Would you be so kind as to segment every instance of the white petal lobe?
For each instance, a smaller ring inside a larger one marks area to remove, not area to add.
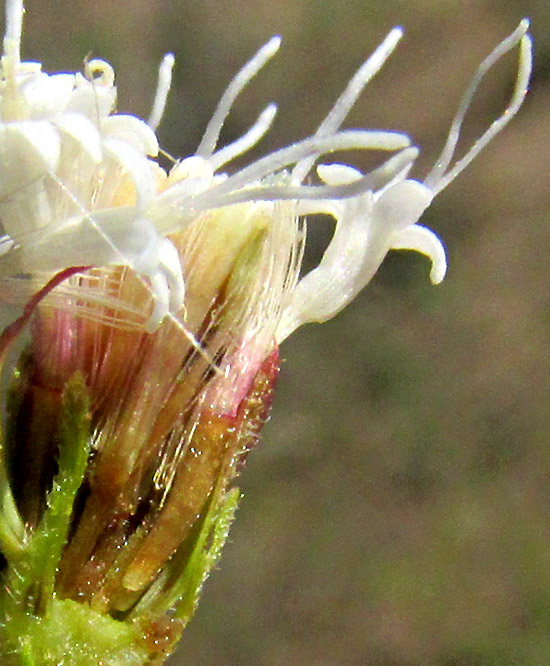
[[[55,122],[60,131],[75,140],[78,144],[80,150],[84,151],[87,155],[94,163],[99,164],[102,159],[101,136],[96,126],[84,115],[72,112],[62,114]]]
[[[387,225],[388,229],[398,229],[416,223],[433,199],[432,191],[421,183],[413,180],[404,180],[391,186],[382,193],[375,203],[377,225]]]
[[[444,279],[447,268],[447,263],[445,250],[439,238],[429,229],[420,225],[414,225],[401,230],[397,238],[392,245],[392,249],[405,250],[414,250],[428,257],[432,263],[430,274],[430,279],[433,284],[438,284]]]
[[[109,116],[102,121],[101,127],[101,131],[104,136],[115,138],[134,147],[142,153],[151,156],[157,156],[159,148],[157,139],[155,134],[151,127],[141,120],[134,116],[128,115],[118,114]]]

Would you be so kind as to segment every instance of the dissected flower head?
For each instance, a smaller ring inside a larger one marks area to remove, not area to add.
[[[230,487],[268,414],[279,364],[279,344],[303,323],[330,319],[369,282],[390,249],[414,249],[431,259],[431,282],[440,283],[446,272],[445,251],[436,234],[417,223],[436,195],[446,187],[517,111],[526,93],[531,62],[526,20],[482,62],[459,107],[442,154],[423,182],[409,177],[419,151],[403,133],[340,128],[365,85],[381,68],[403,34],[394,28],[352,79],[314,135],[270,154],[231,174],[226,165],[257,143],[269,129],[277,108],[269,104],[248,132],[231,144],[218,149],[219,133],[239,93],[277,51],[280,40],[273,37],[238,73],[223,95],[196,153],[164,169],[157,161],[159,150],[156,134],[170,87],[174,56],[166,56],[160,67],[157,93],[149,122],[117,112],[113,68],[102,60],[86,61],[83,74],[45,74],[38,63],[20,62],[22,1],[9,0],[0,79],[0,283],[3,301],[26,304],[22,315],[0,336],[0,363],[10,387],[0,460],[0,545],[5,561],[0,609],[0,655],[16,664],[79,666],[160,663],[192,614],[200,588],[224,541],[239,493]],[[520,44],[519,76],[509,107],[459,161],[452,162],[462,123],[480,81],[496,59]],[[303,275],[301,269],[307,217],[311,232],[320,215],[334,218],[334,234],[317,267]],[[326,158],[341,150],[366,150],[389,154],[368,174]],[[31,322],[27,344],[20,332]]]

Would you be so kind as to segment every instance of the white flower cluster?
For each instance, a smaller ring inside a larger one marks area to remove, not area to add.
[[[52,272],[71,266],[130,265],[149,279],[158,301],[154,317],[157,322],[167,313],[169,293],[174,308],[180,307],[183,299],[183,282],[177,253],[171,243],[157,232],[144,214],[157,193],[157,166],[148,158],[158,156],[158,143],[154,130],[146,123],[131,115],[114,114],[116,95],[113,68],[102,60],[93,60],[86,63],[84,74],[44,74],[39,63],[22,63],[19,56],[23,8],[22,2],[9,0],[6,7],[6,29],[0,86],[0,219],[4,236],[0,241],[0,275],[5,276],[41,271]],[[133,186],[132,205],[116,206],[116,194],[123,182],[129,179]]]
[[[0,240],[0,278],[39,272],[54,273],[71,266],[127,265],[148,280],[156,304],[148,325],[153,330],[169,312],[177,312],[184,305],[184,285],[179,253],[167,236],[184,228],[205,212],[240,203],[291,201],[298,217],[329,213],[336,221],[334,235],[318,266],[296,283],[281,316],[276,335],[280,341],[305,322],[327,320],[347,304],[368,283],[390,249],[412,249],[427,255],[432,261],[431,279],[435,284],[443,279],[446,269],[445,251],[435,233],[416,223],[439,191],[452,181],[517,111],[526,93],[531,67],[531,44],[526,20],[484,60],[463,98],[444,149],[433,170],[423,182],[410,179],[408,174],[419,152],[405,135],[393,132],[339,129],[365,84],[377,73],[403,34],[396,27],[354,76],[334,107],[313,136],[267,156],[227,177],[218,170],[259,141],[269,128],[276,111],[274,104],[267,107],[250,130],[237,141],[216,151],[220,130],[239,92],[278,49],[280,38],[273,38],[241,70],[225,92],[195,155],[177,163],[159,188],[158,145],[154,130],[161,119],[170,84],[173,56],[167,56],[161,66],[156,100],[149,122],[114,112],[116,93],[113,70],[105,61],[88,61],[84,74],[45,75],[38,64],[19,61],[23,0],[7,0],[7,23],[0,86],[0,219],[4,236]],[[500,56],[520,44],[519,74],[510,105],[462,159],[451,165],[462,122],[480,80]],[[317,166],[318,185],[302,185],[321,155],[347,149],[392,151],[391,157],[368,175],[340,163]]]

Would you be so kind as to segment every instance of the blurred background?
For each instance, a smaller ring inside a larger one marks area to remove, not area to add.
[[[244,498],[220,567],[207,583],[201,605],[171,665],[180,666],[545,666],[550,663],[550,260],[550,4],[545,0],[129,0],[28,0],[24,56],[41,60],[48,70],[79,69],[86,54],[102,57],[116,66],[120,110],[147,117],[153,99],[157,65],[167,50],[177,54],[174,84],[159,137],[167,151],[177,156],[192,154],[227,82],[254,51],[275,32],[284,35],[282,50],[242,95],[226,125],[225,142],[245,131],[268,101],[277,100],[281,113],[256,156],[312,133],[357,67],[395,24],[406,28],[405,39],[351,113],[347,125],[407,131],[424,151],[414,175],[422,178],[440,150],[463,89],[483,57],[526,16],[531,17],[536,44],[536,64],[531,93],[517,118],[434,203],[422,220],[446,242],[451,268],[442,286],[430,286],[427,260],[411,253],[392,253],[369,288],[333,322],[302,329],[283,345],[284,363],[272,419],[240,480]],[[503,60],[480,91],[464,132],[463,152],[505,107],[514,81],[517,53]],[[330,225],[315,219],[309,229],[314,254],[321,252],[330,235]]]

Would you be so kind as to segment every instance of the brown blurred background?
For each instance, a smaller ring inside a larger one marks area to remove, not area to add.
[[[422,221],[440,234],[449,249],[450,271],[442,286],[429,285],[427,260],[410,253],[392,253],[369,288],[333,322],[300,330],[284,347],[285,362],[272,420],[240,481],[245,496],[220,568],[208,582],[199,611],[186,633],[173,666],[543,666],[550,664],[550,363],[547,347],[550,337],[550,14],[549,0],[225,0],[27,0],[25,57],[40,59],[49,70],[78,69],[87,53],[108,59],[117,69],[121,110],[147,116],[152,101],[158,61],[167,50],[177,53],[174,87],[160,134],[165,149],[177,156],[192,153],[226,83],[251,54],[275,32],[284,35],[282,51],[241,97],[223,133],[226,141],[242,133],[268,101],[279,101],[281,115],[257,155],[312,133],[354,71],[394,24],[403,25],[407,35],[382,73],[372,82],[349,118],[348,127],[377,127],[405,130],[424,150],[415,175],[421,178],[438,154],[459,98],[478,63],[525,16],[531,17],[536,44],[536,66],[531,93],[519,116],[433,205]],[[503,61],[480,92],[464,134],[463,150],[505,107],[515,75],[515,55]],[[321,248],[329,235],[320,221],[309,225]]]

